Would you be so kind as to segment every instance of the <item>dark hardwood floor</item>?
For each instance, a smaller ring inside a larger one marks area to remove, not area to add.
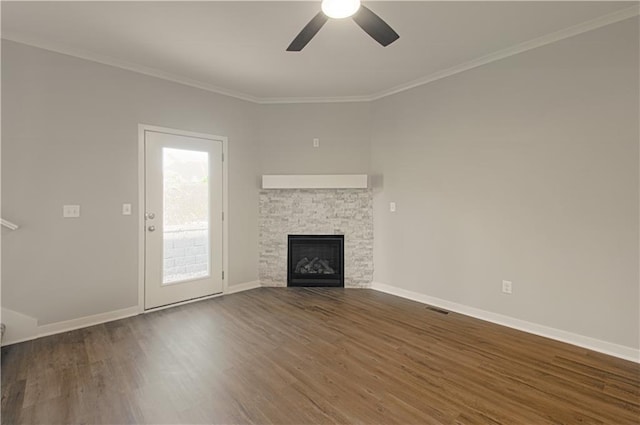
[[[640,365],[452,313],[446,315],[427,309],[424,305],[370,290],[290,288],[262,288],[9,346],[2,349],[2,424],[36,423],[208,423],[313,424],[317,423],[402,424],[638,424],[640,420]]]

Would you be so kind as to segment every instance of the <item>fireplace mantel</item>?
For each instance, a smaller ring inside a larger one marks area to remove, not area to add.
[[[368,187],[366,174],[350,174],[346,175],[262,175],[262,188],[265,189],[365,189]]]

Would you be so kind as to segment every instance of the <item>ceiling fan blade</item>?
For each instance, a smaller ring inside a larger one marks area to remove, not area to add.
[[[286,50],[289,51],[301,51],[311,40],[328,20],[328,17],[322,12],[318,12],[311,20],[301,31],[291,43]]]
[[[392,43],[399,38],[399,35],[383,20],[368,8],[363,5],[361,5],[357,13],[353,16],[353,20],[368,34],[380,44],[385,47]]]

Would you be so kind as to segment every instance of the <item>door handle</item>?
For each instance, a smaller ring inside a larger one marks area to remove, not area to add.
[[[145,216],[146,219],[151,220],[149,219],[153,219],[155,218],[155,214],[153,213],[146,213]]]
[[[148,231],[151,232],[155,231],[155,226],[151,225],[153,226],[149,226],[148,229]]]

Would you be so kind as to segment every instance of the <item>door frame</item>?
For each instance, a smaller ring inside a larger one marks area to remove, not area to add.
[[[217,297],[225,294],[228,290],[229,271],[228,230],[228,143],[227,137],[189,131],[144,124],[138,124],[138,206],[137,210],[138,226],[138,309],[139,313],[151,312],[209,298]],[[224,274],[222,294],[218,294],[186,301],[146,310],[144,308],[145,270],[145,208],[146,204],[145,193],[145,131],[151,131],[217,141],[222,143],[223,162],[222,167],[223,180],[222,184],[223,240],[222,265]]]

